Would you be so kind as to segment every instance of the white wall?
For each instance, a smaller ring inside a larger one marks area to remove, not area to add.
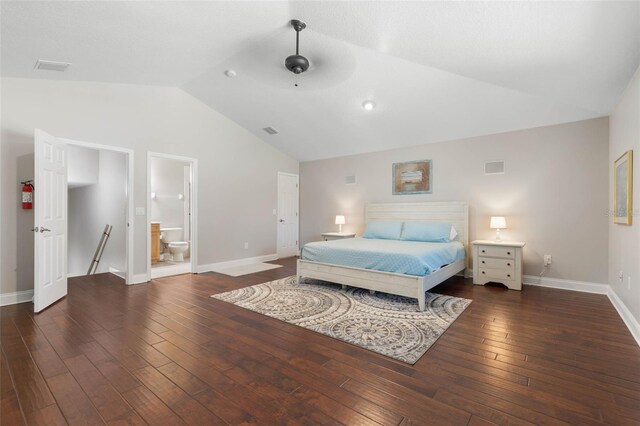
[[[613,210],[613,162],[627,150],[633,149],[633,214],[631,226],[614,224],[612,219],[609,220],[609,283],[613,290],[635,317],[636,321],[640,322],[640,178],[640,67],[620,99],[610,118],[609,179],[609,208]],[[619,281],[618,274],[623,271],[623,281]]]
[[[146,208],[146,151],[153,151],[199,158],[199,234],[198,261],[200,265],[254,256],[276,253],[276,218],[272,213],[277,201],[277,171],[298,173],[298,162],[265,143],[224,116],[214,111],[180,89],[175,88],[102,83],[3,78],[1,98],[2,106],[0,171],[1,175],[0,201],[2,205],[2,234],[0,292],[6,293],[33,288],[32,280],[18,280],[16,271],[18,246],[32,235],[26,227],[18,229],[17,209],[3,207],[15,205],[20,189],[17,181],[16,158],[33,153],[33,134],[35,128],[40,128],[53,135],[72,139],[133,149],[135,156],[134,206]],[[146,216],[135,216],[134,274],[146,273]],[[245,241],[249,241],[249,249],[242,248]]]
[[[304,163],[300,164],[301,214],[301,242],[319,240],[322,232],[337,230],[333,222],[336,214],[346,214],[345,231],[363,232],[364,204],[370,202],[403,202],[465,200],[470,204],[470,239],[491,239],[496,233],[488,228],[491,215],[506,216],[509,228],[501,233],[504,239],[525,241],[525,274],[537,275],[541,272],[543,254],[552,254],[554,263],[546,276],[558,278],[601,283],[607,283],[608,241],[608,118],[591,120],[460,140]],[[429,195],[392,195],[391,175],[393,162],[433,159],[433,193]],[[483,172],[484,160],[506,160],[506,174],[485,176]],[[345,185],[346,175],[357,175],[357,185]]]
[[[156,198],[151,200],[151,220],[160,222],[161,228],[172,227],[182,227],[184,232],[185,212],[185,203],[189,201],[184,192],[184,167],[189,165],[189,163],[160,157],[152,157],[150,173],[151,177],[151,192],[156,194]],[[183,199],[178,198],[179,193],[184,195]]]
[[[99,177],[99,150],[89,149],[77,146],[69,145],[67,148],[67,180],[69,189],[98,183]]]
[[[97,268],[96,273],[108,272],[110,266],[120,271],[126,271],[126,208],[127,158],[125,154],[110,151],[75,148],[75,150],[93,151],[98,157],[98,183],[70,189],[68,196],[68,274],[73,276],[86,274],[106,224],[112,225],[112,230]]]

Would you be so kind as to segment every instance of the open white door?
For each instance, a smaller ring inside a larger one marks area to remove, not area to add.
[[[67,165],[66,144],[40,130],[36,129],[35,133],[34,220],[35,247],[34,252],[34,311],[39,312],[63,297],[67,295]]]
[[[278,173],[278,220],[277,243],[277,253],[279,258],[293,256],[298,254],[298,188],[298,176],[285,173]]]

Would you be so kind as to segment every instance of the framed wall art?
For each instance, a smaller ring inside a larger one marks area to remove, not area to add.
[[[632,219],[633,169],[633,151],[629,150],[617,159],[614,163],[614,223],[619,224],[632,225]]]
[[[422,194],[428,194],[432,193],[432,160],[421,160],[417,161],[412,161],[393,164],[392,178],[393,180],[393,195]]]

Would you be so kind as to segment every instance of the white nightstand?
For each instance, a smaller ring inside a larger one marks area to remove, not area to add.
[[[473,284],[483,285],[489,282],[493,282],[502,283],[510,289],[518,290],[522,290],[523,262],[523,253],[524,242],[497,241],[487,240],[477,240],[472,242],[474,258],[473,261]]]
[[[341,239],[350,238],[354,238],[356,234],[355,233],[337,232],[329,232],[321,234],[324,241],[334,240]]]

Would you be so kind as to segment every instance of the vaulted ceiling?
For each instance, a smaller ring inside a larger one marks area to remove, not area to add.
[[[2,76],[178,86],[282,151],[302,161],[339,156],[567,122],[608,115],[640,63],[640,2],[361,2],[357,1],[161,2],[21,2],[2,1]],[[301,53],[311,61],[311,69],[297,78],[283,67],[284,59],[294,52],[295,33],[287,22],[296,17],[309,25],[300,35]],[[73,63],[65,73],[33,70],[37,58]],[[373,100],[377,107],[368,112],[361,107],[364,100]],[[261,129],[270,125],[280,133],[270,136]],[[235,79],[224,76],[227,69],[236,71]]]

